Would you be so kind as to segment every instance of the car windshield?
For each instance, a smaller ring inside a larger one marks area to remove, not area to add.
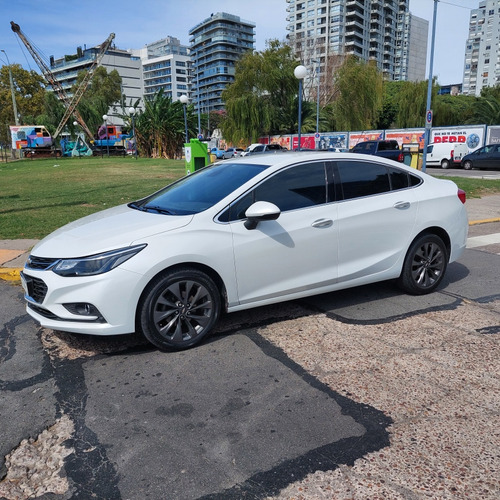
[[[226,162],[209,166],[181,179],[146,198],[128,205],[132,208],[139,210],[170,215],[186,215],[199,213],[211,207],[249,180],[270,166],[264,165],[237,163],[230,163]]]

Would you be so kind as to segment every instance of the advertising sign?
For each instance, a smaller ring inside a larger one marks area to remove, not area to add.
[[[320,134],[318,149],[323,150],[330,150],[339,149],[344,150],[348,149],[348,133],[328,133],[326,134]]]
[[[313,149],[314,150],[316,146],[315,143],[315,139],[314,135],[301,135],[301,148],[309,149]],[[298,136],[293,136],[292,143],[292,148],[293,150],[298,148]]]
[[[401,148],[403,144],[419,144],[419,149],[423,149],[425,141],[425,129],[402,129],[398,130],[387,130],[385,134],[385,140],[396,140]]]
[[[357,144],[361,142],[373,140],[383,140],[383,135],[384,135],[383,131],[380,130],[376,131],[371,131],[353,132],[349,133],[349,150]]]
[[[440,128],[436,127],[431,130],[431,134],[430,143],[466,143],[470,153],[472,151],[484,145],[485,137],[485,133],[486,125],[481,125],[479,126],[447,127]]]
[[[489,126],[487,130],[487,137],[486,144],[499,144],[500,142],[500,126]]]

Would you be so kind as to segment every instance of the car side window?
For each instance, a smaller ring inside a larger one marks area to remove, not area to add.
[[[261,183],[248,193],[231,205],[229,217],[229,221],[239,220],[245,218],[245,212],[255,201],[265,201],[273,203],[283,212],[327,203],[327,189],[325,163],[321,162],[314,162],[291,167],[279,172]]]
[[[404,189],[409,187],[409,174],[405,171],[394,168],[389,167],[388,169],[390,178],[391,190],[397,190]]]
[[[385,166],[375,163],[356,161],[339,161],[337,164],[344,200],[368,196],[390,191],[391,187],[388,170]]]

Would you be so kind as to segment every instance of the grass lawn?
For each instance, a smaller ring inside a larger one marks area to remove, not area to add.
[[[0,163],[0,239],[16,239],[20,238],[39,239],[65,224],[79,218],[104,209],[138,199],[155,191],[184,175],[185,165],[183,160],[159,160],[128,157],[53,158]],[[458,186],[466,191],[469,198],[475,197],[500,191],[500,180],[486,180],[457,177],[447,178],[456,182]]]
[[[101,210],[140,198],[153,192],[184,175],[185,165],[183,160],[144,159],[128,157],[69,158],[26,160],[4,163],[0,163],[0,239],[41,238],[68,222]]]

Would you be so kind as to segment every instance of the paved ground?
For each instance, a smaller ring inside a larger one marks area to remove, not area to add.
[[[500,334],[500,221],[500,196],[468,201],[471,224],[468,249],[460,262],[452,264],[444,286],[431,296],[409,298],[396,292],[391,284],[379,284],[325,295],[312,299],[228,315],[212,342],[186,352],[166,356],[135,340],[94,339],[38,329],[23,311],[21,288],[15,283],[1,282],[3,327],[0,333],[0,411],[2,423],[1,456],[6,455],[0,498],[206,498],[349,499],[500,498],[500,366],[498,361]],[[8,259],[4,263],[13,277],[32,241],[2,243]]]

